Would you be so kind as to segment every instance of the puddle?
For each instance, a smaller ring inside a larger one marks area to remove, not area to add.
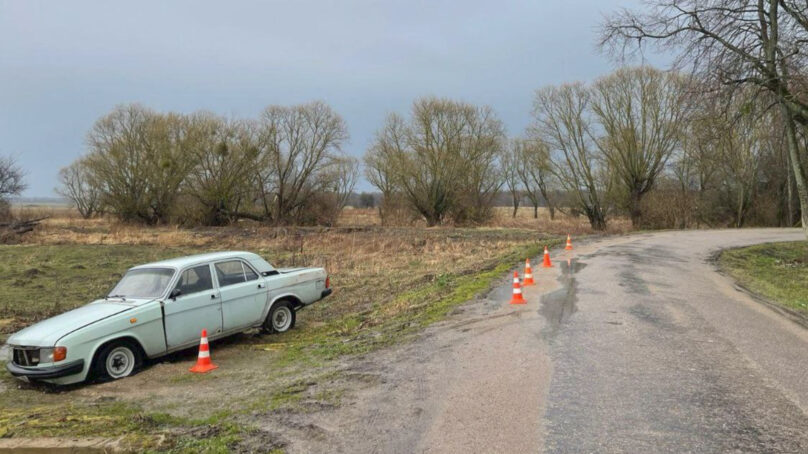
[[[542,296],[542,304],[539,313],[544,316],[548,323],[545,334],[551,336],[555,335],[560,327],[576,312],[577,308],[576,281],[575,274],[587,265],[575,259],[571,259],[560,263],[562,273],[559,279],[562,288]]]

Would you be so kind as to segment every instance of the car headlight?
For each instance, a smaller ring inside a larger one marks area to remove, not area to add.
[[[9,346],[8,345],[7,352],[7,357],[6,359],[8,363],[12,363],[13,361],[13,348]]]
[[[64,360],[66,357],[67,350],[66,347],[53,347],[51,348],[42,348],[40,351],[40,362],[56,362]]]

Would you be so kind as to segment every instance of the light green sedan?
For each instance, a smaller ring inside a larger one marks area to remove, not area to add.
[[[12,375],[25,379],[63,385],[81,382],[89,378],[118,379],[131,375],[146,358],[154,358],[198,344],[201,331],[206,329],[211,340],[259,327],[268,332],[284,332],[294,327],[297,311],[331,294],[328,276],[323,268],[276,269],[258,255],[247,252],[220,252],[172,259],[138,266],[130,269],[106,297],[21,330],[8,339],[9,354],[7,369]]]

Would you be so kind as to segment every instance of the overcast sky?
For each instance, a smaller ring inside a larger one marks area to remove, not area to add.
[[[53,197],[57,172],[85,151],[85,135],[95,120],[120,103],[138,102],[158,110],[188,112],[203,109],[226,115],[251,117],[270,104],[292,104],[323,99],[347,120],[351,137],[345,151],[360,157],[388,112],[407,112],[414,98],[426,95],[444,96],[494,107],[511,135],[519,135],[528,123],[533,90],[545,85],[577,80],[589,81],[613,69],[613,64],[595,49],[596,28],[603,14],[621,6],[634,6],[637,1],[553,0],[511,1],[301,1],[65,1],[0,0],[0,155],[12,155],[27,172],[28,197]],[[369,189],[364,181],[358,189]]]

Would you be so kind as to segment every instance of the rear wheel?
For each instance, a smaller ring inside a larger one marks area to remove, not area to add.
[[[287,301],[279,301],[273,305],[264,324],[264,331],[271,333],[283,333],[293,328],[296,320],[296,314],[291,303]]]
[[[139,348],[130,341],[124,340],[120,340],[111,342],[102,347],[99,351],[94,362],[94,368],[95,376],[102,379],[110,379],[115,380],[126,377],[134,373],[140,365],[142,359]]]

